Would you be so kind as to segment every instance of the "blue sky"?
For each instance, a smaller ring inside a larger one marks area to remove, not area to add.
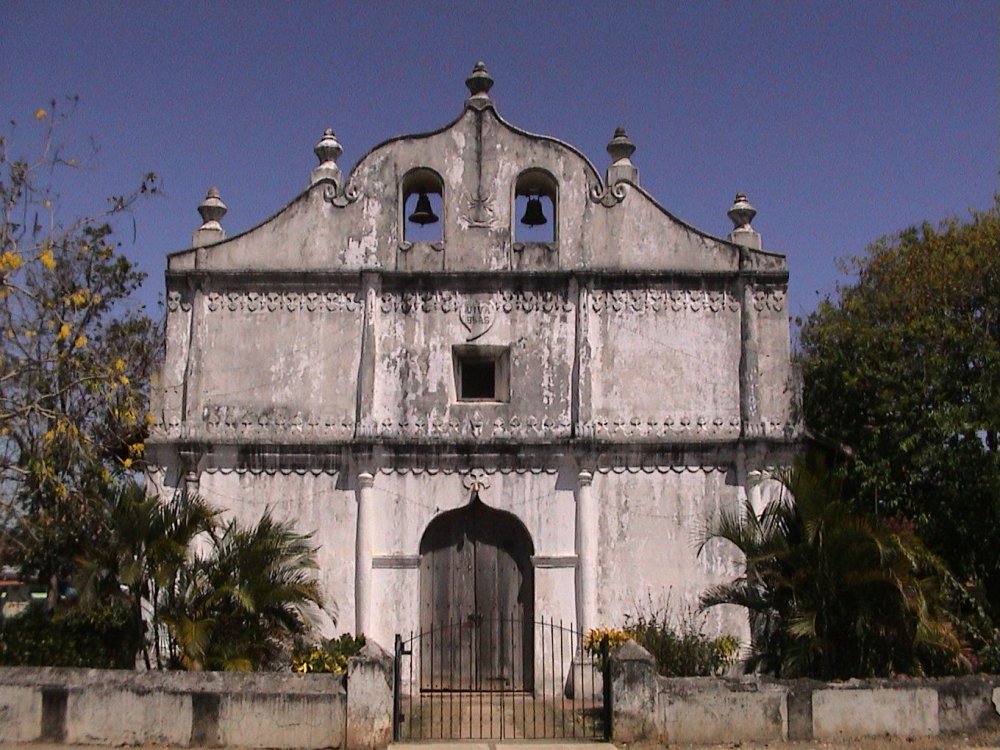
[[[125,251],[151,275],[142,298],[152,304],[162,290],[166,253],[186,248],[199,221],[196,208],[209,186],[218,186],[230,210],[222,224],[233,235],[268,218],[304,188],[315,161],[312,148],[326,127],[333,127],[344,148],[341,164],[347,170],[371,147],[390,136],[437,128],[459,115],[466,92],[463,82],[476,60],[484,60],[496,82],[491,94],[501,115],[519,127],[565,140],[583,151],[602,171],[609,161],[604,147],[618,124],[633,138],[642,185],[669,211],[704,231],[724,237],[731,227],[725,214],[737,190],[745,191],[759,212],[755,223],[767,249],[787,255],[791,273],[790,314],[805,315],[841,279],[835,261],[911,224],[990,207],[998,187],[1000,140],[1000,2],[648,2],[417,3],[53,2],[8,0],[0,10],[0,114],[16,122],[10,155],[30,149],[38,128],[31,115],[53,98],[81,97],[65,136],[70,151],[83,152],[92,137],[101,151],[86,169],[61,179],[63,216],[67,219],[102,206],[102,197],[126,191],[148,170],[159,174],[165,194],[141,206],[122,234]]]

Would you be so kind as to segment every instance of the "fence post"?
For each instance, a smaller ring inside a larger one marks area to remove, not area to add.
[[[401,663],[402,639],[400,634],[396,634],[394,644],[393,677],[392,732],[393,741],[399,741],[400,737],[401,713],[400,699],[401,685]]]
[[[603,635],[601,642],[602,679],[604,712],[604,741],[610,741],[613,735],[613,707],[612,703],[613,697],[610,664],[610,657],[609,636]]]
[[[348,660],[347,679],[347,717],[345,744],[348,750],[379,750],[387,746],[392,736],[392,727],[386,725],[393,713],[393,657],[370,638],[360,652]]]

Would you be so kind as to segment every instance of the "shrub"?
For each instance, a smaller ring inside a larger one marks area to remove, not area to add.
[[[740,641],[730,634],[709,639],[703,632],[703,618],[690,613],[680,621],[678,626],[671,625],[666,606],[658,609],[650,607],[648,612],[639,611],[634,615],[626,615],[623,628],[601,628],[588,631],[584,639],[584,649],[599,659],[601,643],[604,638],[608,639],[610,651],[614,651],[628,640],[633,639],[653,656],[660,674],[669,677],[720,675],[738,659],[740,647]]]
[[[0,664],[7,666],[45,666],[131,669],[135,667],[135,654],[138,649],[137,636],[138,630],[127,605],[115,602],[87,611],[76,609],[51,615],[41,606],[32,606],[19,615],[0,620]]]
[[[346,672],[349,658],[357,654],[364,647],[366,640],[363,634],[356,636],[345,633],[338,638],[326,639],[314,644],[298,643],[292,654],[291,667],[294,672],[303,673],[330,673],[341,674]]]
[[[625,629],[635,641],[644,647],[655,658],[659,674],[669,677],[702,676],[720,675],[738,659],[741,642],[731,634],[710,638],[703,633],[703,619],[691,614],[683,618],[676,628],[671,624],[664,608],[646,613],[640,612],[633,616],[626,616]]]

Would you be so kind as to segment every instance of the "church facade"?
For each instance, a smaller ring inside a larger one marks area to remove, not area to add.
[[[337,164],[342,149],[331,130],[319,141],[309,187],[276,215],[247,232],[227,239],[220,224],[226,208],[216,191],[209,191],[192,248],[169,256],[167,274],[167,343],[155,428],[147,446],[151,485],[163,496],[185,487],[250,523],[267,508],[315,535],[323,589],[337,610],[336,631],[362,632],[387,647],[396,634],[456,621],[556,619],[585,628],[616,625],[647,602],[693,608],[704,588],[739,575],[741,562],[731,549],[714,542],[697,554],[698,537],[711,517],[752,497],[769,468],[788,464],[802,433],[789,348],[786,259],[762,250],[749,202],[741,194],[728,213],[735,227],[726,240],[698,231],[669,214],[640,185],[631,142],[620,129],[608,145],[611,162],[604,175],[572,145],[520,130],[501,119],[489,94],[493,81],[480,63],[466,82],[470,93],[459,118],[433,133],[396,138],[375,147],[346,175]],[[720,607],[709,614],[708,630],[747,635],[745,612]]]

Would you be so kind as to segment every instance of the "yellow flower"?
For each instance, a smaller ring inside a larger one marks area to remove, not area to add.
[[[46,110],[42,108],[36,109],[35,116],[36,120],[41,120],[46,118],[48,114]]]
[[[16,271],[23,263],[21,256],[8,250],[0,254],[0,272],[5,272]]]
[[[125,375],[123,374],[119,376],[119,381],[120,381],[122,385],[128,385],[130,382],[129,378]]]
[[[69,323],[63,322],[61,326],[57,335],[57,340],[63,340],[67,339],[70,335],[71,331],[71,327]]]
[[[124,468],[127,469],[131,468],[133,462],[131,458],[125,458],[122,462]]]
[[[125,361],[121,357],[114,359],[113,366],[114,370],[118,372],[124,372],[126,365]]]
[[[39,255],[39,260],[45,268],[51,271],[55,269],[56,263],[54,256],[51,249],[47,249]]]
[[[74,348],[81,348],[87,344],[88,340],[86,336],[81,334],[74,340]]]

